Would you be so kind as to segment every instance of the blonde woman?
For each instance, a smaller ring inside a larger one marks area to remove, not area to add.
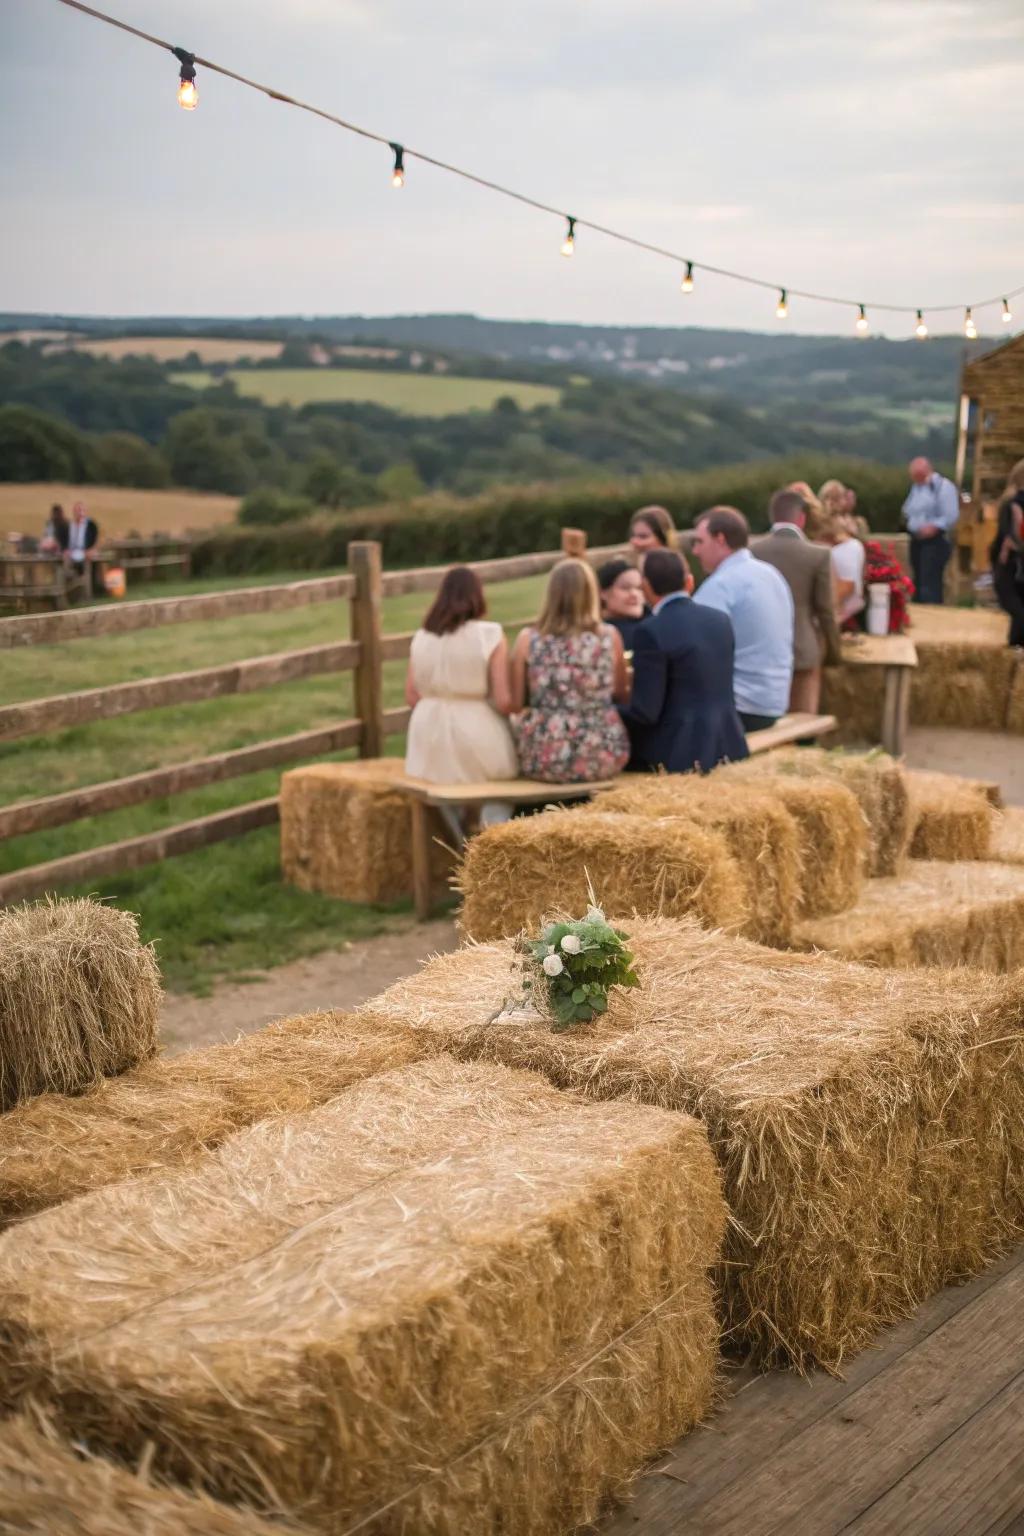
[[[1010,618],[1009,646],[1024,646],[1024,459],[1020,459],[1011,469],[999,507],[997,533],[990,550],[990,556],[994,590],[1000,605]]]
[[[614,702],[628,700],[628,680],[622,640],[617,630],[601,621],[599,589],[593,572],[585,561],[573,559],[560,562],[551,573],[542,610],[536,623],[520,632],[511,656],[511,687],[514,731],[523,776],[553,783],[584,783],[611,777],[624,767],[629,757],[629,740]]]
[[[827,527],[846,520],[847,504],[847,490],[844,484],[837,479],[829,479],[821,486],[818,495],[818,499]]]
[[[805,533],[807,538],[816,543],[829,542],[828,538],[824,536],[827,528],[827,519],[821,503],[807,482],[798,481],[788,484],[784,489],[798,493],[803,502],[805,514]]]

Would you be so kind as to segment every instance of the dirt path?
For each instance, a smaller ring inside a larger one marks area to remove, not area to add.
[[[173,1053],[194,1046],[212,1044],[258,1028],[279,1017],[321,1009],[352,1008],[414,970],[432,954],[456,948],[457,940],[454,922],[446,920],[419,924],[403,932],[382,935],[341,950],[332,950],[275,968],[262,979],[243,985],[225,982],[208,998],[167,995],[160,1025],[166,1051]]]
[[[999,782],[1007,805],[1024,805],[1024,737],[998,732],[917,727],[910,730],[907,739],[906,762],[909,767],[928,769]]]

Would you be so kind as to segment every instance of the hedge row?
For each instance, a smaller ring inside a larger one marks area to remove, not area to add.
[[[803,479],[815,487],[836,476],[857,491],[859,508],[877,531],[895,530],[908,485],[904,470],[860,461],[799,456],[690,473],[660,474],[642,478],[501,488],[479,498],[460,500],[440,494],[402,503],[373,506],[339,514],[324,513],[275,526],[227,527],[212,531],[194,545],[192,567],[195,574],[239,574],[289,570],[312,570],[345,565],[350,540],[371,539],[382,542],[385,567],[435,564],[498,557],[557,547],[562,526],[581,527],[595,546],[624,540],[630,515],[638,507],[651,502],[667,506],[679,527],[689,527],[697,514],[716,503],[732,504],[746,513],[755,531],[764,528],[770,494],[789,481]]]

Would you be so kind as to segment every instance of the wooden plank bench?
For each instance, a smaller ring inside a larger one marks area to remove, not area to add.
[[[623,775],[616,779],[574,784],[557,784],[526,779],[445,785],[398,775],[393,782],[393,788],[409,798],[411,813],[411,842],[414,904],[417,918],[424,921],[431,913],[430,840],[427,807],[433,806],[449,813],[465,808],[478,808],[489,802],[504,802],[516,805],[556,805],[597,795],[636,775]],[[790,742],[820,737],[836,728],[835,716],[828,715],[793,714],[782,717],[770,728],[749,734],[747,740],[751,754],[768,751]],[[456,817],[449,814],[446,818],[458,843],[463,841]]]

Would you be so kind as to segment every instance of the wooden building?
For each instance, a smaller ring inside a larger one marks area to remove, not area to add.
[[[1024,337],[1024,332],[996,348],[966,361],[962,370],[956,466],[956,482],[979,509],[985,504],[999,502],[1010,467],[1024,456]]]

